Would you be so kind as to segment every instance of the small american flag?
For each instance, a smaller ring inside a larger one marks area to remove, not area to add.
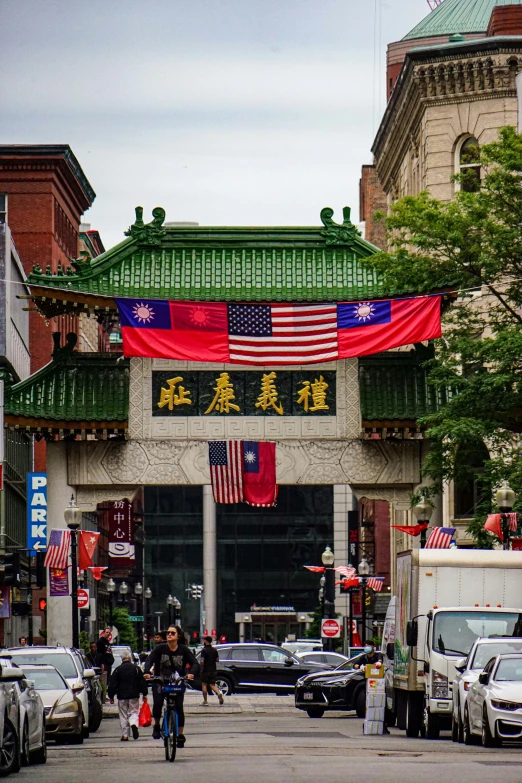
[[[261,365],[296,364],[334,360],[338,357],[337,304],[285,304],[257,305],[230,304],[228,308],[229,330],[230,361]]]
[[[375,591],[379,592],[383,590],[382,589],[384,581],[384,577],[372,577],[374,576],[368,578],[367,582],[367,586]]]
[[[507,514],[507,515],[509,522],[509,528],[511,532],[515,532],[517,531],[518,521],[518,512],[511,512]]]
[[[211,480],[215,503],[238,503],[243,501],[243,465],[241,443],[238,439],[229,441],[223,441],[209,442],[209,457]]]
[[[444,549],[450,547],[452,539],[456,531],[456,528],[435,527],[437,528],[433,528],[427,541],[425,548]]]
[[[63,529],[52,529],[50,535],[44,565],[46,567],[60,569],[67,569],[68,565],[69,551],[71,531]]]
[[[334,568],[334,571],[346,577],[346,578],[350,578],[354,576],[356,572],[355,568],[354,567],[346,566],[338,566]]]

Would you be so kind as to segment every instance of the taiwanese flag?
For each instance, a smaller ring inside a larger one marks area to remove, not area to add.
[[[80,531],[79,538],[79,548],[78,569],[83,570],[89,568],[92,564],[92,560],[98,541],[99,533],[88,531]]]
[[[228,312],[226,303],[196,303],[161,300],[117,299],[125,354],[127,356],[154,358],[173,358],[182,360],[207,362],[216,361],[229,362],[228,335]]]
[[[441,333],[441,296],[429,296],[400,300],[378,300],[361,302],[339,303],[337,315],[339,358],[352,358],[381,352],[397,347],[440,337]]]
[[[262,442],[242,441],[243,457],[243,500],[251,506],[266,506],[270,507],[276,504],[278,489],[276,482],[276,442]]]

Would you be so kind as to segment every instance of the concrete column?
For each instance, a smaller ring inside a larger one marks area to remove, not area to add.
[[[52,528],[66,528],[64,516],[64,511],[69,504],[71,494],[75,495],[73,489],[67,482],[67,444],[63,441],[47,443],[48,507],[48,537]],[[49,597],[49,580],[48,579],[47,596],[47,644],[52,645],[60,644],[69,647],[72,643],[72,600],[70,596],[56,597]],[[69,567],[69,590],[71,587],[71,576]]]
[[[334,509],[333,520],[333,526],[334,530],[333,543],[333,549],[335,556],[335,566],[347,565],[348,561],[348,512],[355,508],[355,500],[352,489],[349,485],[333,485],[333,492]],[[348,595],[339,595],[336,587],[336,594],[335,609],[343,616],[348,616]]]
[[[217,578],[216,555],[216,505],[213,497],[211,485],[203,485],[203,578],[206,619],[205,623],[209,633],[213,629],[217,629]]]

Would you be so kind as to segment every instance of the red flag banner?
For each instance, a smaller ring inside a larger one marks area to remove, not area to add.
[[[100,581],[102,576],[102,572],[107,568],[106,566],[102,567],[98,566],[89,566],[89,570],[90,570],[93,576],[93,577],[96,581]]]
[[[99,533],[88,531],[80,531],[79,538],[79,551],[78,566],[81,571],[88,568],[92,565],[94,552],[98,543]]]
[[[276,442],[264,442],[244,441],[242,445],[243,459],[243,485],[244,501],[249,505],[261,507],[271,507],[276,505],[278,490],[276,482]]]
[[[422,531],[427,530],[428,526],[428,522],[424,522],[419,524],[411,526],[407,526],[393,525],[391,527],[400,531],[401,532],[408,534],[412,536],[417,537]]]
[[[492,514],[488,515],[483,529],[487,531],[492,533],[498,537],[501,542],[503,542],[503,536],[501,524],[501,516],[498,512],[498,514]]]
[[[111,559],[111,566],[116,567],[131,568],[135,566],[135,552],[133,528],[133,520],[132,505],[128,500],[113,501],[108,513],[109,523],[109,556]]]
[[[312,572],[317,573],[322,573],[326,570],[324,566],[315,566],[305,565],[304,568]]]
[[[371,354],[441,336],[441,297],[437,295],[395,300],[381,300],[333,303],[277,303],[273,304],[188,302],[138,299],[116,299],[119,311],[125,356],[165,358],[205,362],[223,362],[253,365],[283,365],[316,363]]]

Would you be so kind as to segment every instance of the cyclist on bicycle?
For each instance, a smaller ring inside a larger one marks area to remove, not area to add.
[[[144,665],[144,679],[150,679],[152,670],[155,677],[161,677],[165,682],[169,682],[172,676],[176,673],[180,676],[185,676],[186,668],[191,667],[186,679],[193,679],[199,672],[199,665],[195,657],[185,643],[185,639],[182,629],[178,626],[170,625],[167,632],[167,642],[158,644],[149,655]],[[164,701],[164,695],[161,684],[153,683],[153,713],[154,723],[152,735],[154,739],[161,739],[160,726]],[[182,748],[185,743],[184,726],[183,693],[177,693],[175,697],[179,731],[177,741],[177,746]]]

